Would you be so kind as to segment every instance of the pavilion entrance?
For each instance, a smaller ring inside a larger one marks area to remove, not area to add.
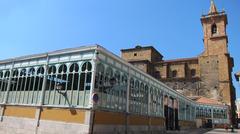
[[[165,124],[166,130],[177,130],[179,129],[178,118],[178,105],[177,100],[172,98],[172,97],[165,96],[164,101],[164,110]]]

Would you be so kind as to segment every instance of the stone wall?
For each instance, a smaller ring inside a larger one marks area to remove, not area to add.
[[[70,109],[56,108],[50,108],[48,109],[44,108],[40,109],[36,107],[16,106],[3,106],[5,107],[1,107],[1,113],[0,130],[0,134],[66,134],[70,133],[79,134],[85,134],[89,133],[90,127],[89,128],[90,120],[90,111],[81,110],[77,109],[71,111]]]
[[[218,81],[219,74],[219,63],[218,56],[203,56],[199,58],[200,70],[201,74],[201,94],[199,94],[208,98],[212,98],[218,100],[220,100],[222,95],[219,91],[219,79]]]
[[[138,49],[130,51],[122,52],[122,58],[128,61],[134,61],[143,60],[152,61],[152,53],[151,49]]]
[[[64,122],[54,121],[41,120],[39,124],[39,126],[37,126],[36,121],[37,120],[33,119],[18,117],[4,116],[2,121],[0,123],[0,134],[68,134],[72,133],[73,134],[88,134],[89,127],[85,125],[81,124],[73,123],[68,123]]]

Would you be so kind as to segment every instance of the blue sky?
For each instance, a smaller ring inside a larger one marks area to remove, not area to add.
[[[202,28],[200,20],[201,15],[208,12],[210,4],[210,0],[117,0],[36,0],[0,0],[0,47],[1,45],[0,59],[4,59],[19,56],[44,52],[65,48],[74,47],[91,44],[100,44],[109,50],[119,55],[120,49],[133,47],[137,44],[148,45],[152,45],[164,55],[164,59],[169,59],[189,57],[194,57],[200,54],[203,50],[203,37]],[[224,9],[228,15],[228,22],[227,33],[229,37],[229,51],[235,62],[234,72],[240,71],[240,40],[239,36],[240,30],[240,0],[214,0],[218,10]],[[237,91],[237,97],[240,97],[240,84],[233,80]]]

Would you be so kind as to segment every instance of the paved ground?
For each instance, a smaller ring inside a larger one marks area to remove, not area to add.
[[[234,129],[234,132],[231,132],[231,131],[229,128],[227,132],[225,129],[191,129],[193,130],[189,130],[173,131],[168,131],[167,134],[227,134],[231,133],[240,134],[240,129]]]
[[[236,133],[240,134],[240,129],[234,129],[234,132],[231,132],[231,128],[230,130],[229,128],[227,132],[225,129],[214,129],[210,131],[209,131],[206,133],[204,134],[225,134],[232,133]]]
[[[209,131],[210,131],[210,129],[206,129],[200,128],[198,129],[192,129],[188,130],[174,131],[167,131],[167,134],[203,134]]]

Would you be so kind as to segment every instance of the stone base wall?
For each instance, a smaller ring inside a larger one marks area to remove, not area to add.
[[[71,134],[69,133],[76,134],[85,134],[89,133],[90,127],[90,118],[91,114],[90,110],[78,109],[56,108],[41,108],[26,106],[2,106],[0,109],[1,113],[0,118],[0,134]]]
[[[194,121],[181,121],[183,120],[179,121],[179,125],[181,128],[179,129],[191,129],[196,128],[196,122]]]
[[[164,118],[156,117],[151,117],[138,115],[121,113],[113,112],[99,111],[95,111],[94,120],[93,132],[97,134],[116,134],[114,133],[121,134],[125,134],[126,132],[129,134],[147,134],[151,133],[153,134],[164,133],[165,131],[165,120]]]
[[[23,134],[32,134],[36,133],[36,123],[34,119],[23,118],[13,117],[3,117],[1,122],[0,123],[0,134],[16,134],[14,133]]]
[[[22,118],[18,117],[6,117],[8,116],[4,117],[0,123],[0,134],[71,134],[69,133],[76,134],[87,134],[89,130],[89,126],[81,124],[72,123],[68,123],[55,121],[43,121],[45,120],[40,121],[39,125],[38,127],[35,119]]]
[[[94,134],[126,134],[126,131],[129,134],[150,134],[148,133],[154,134],[165,133],[166,131],[165,132],[165,127],[163,126],[150,126],[150,127],[146,125],[132,125],[128,126],[122,125],[94,125]]]
[[[213,124],[213,127],[216,128],[225,128],[226,124]],[[227,124],[228,128],[230,128],[230,126],[231,125]]]
[[[166,129],[165,124],[165,118],[159,117],[153,117],[122,113],[118,112],[97,111],[93,111],[81,109],[75,109],[53,108],[42,108],[18,106],[5,106],[0,109],[2,111],[0,117],[0,134],[87,134],[92,132],[95,134],[124,134],[127,132],[130,134],[147,134],[151,133],[154,134],[161,133],[165,133]],[[195,126],[195,122],[185,121],[179,121],[179,124],[183,130],[184,129],[192,128]],[[90,124],[93,124],[92,128]]]

